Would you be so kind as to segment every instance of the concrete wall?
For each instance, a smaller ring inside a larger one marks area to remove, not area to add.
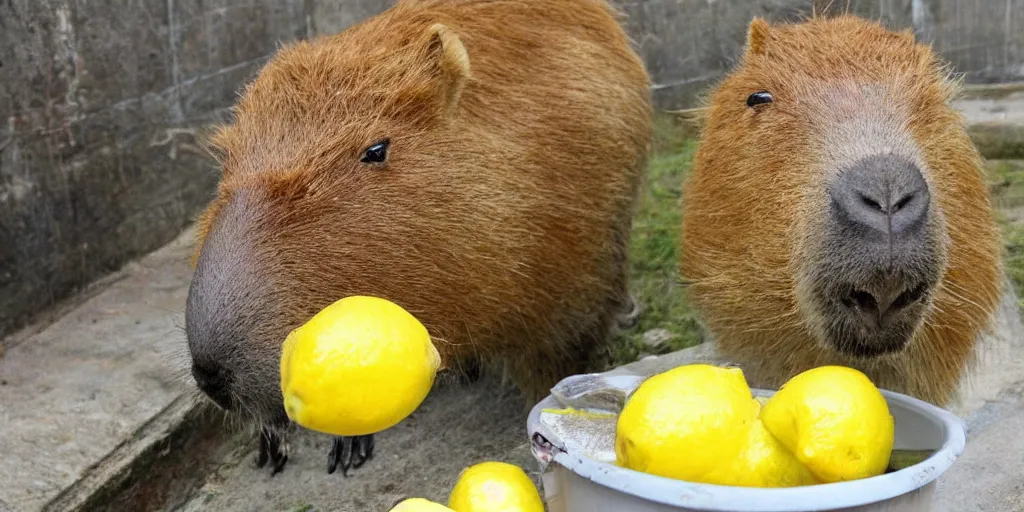
[[[192,219],[212,191],[218,175],[198,145],[197,134],[212,122],[225,119],[236,92],[280,42],[336,31],[390,6],[389,0],[4,0],[0,2],[0,336],[12,330],[80,286],[119,267],[127,260],[167,242]],[[655,96],[661,107],[678,108],[690,105],[695,95],[719,78],[740,52],[747,22],[753,14],[775,19],[794,19],[811,10],[811,0],[616,0],[629,17],[626,22],[656,81]],[[914,26],[975,83],[1024,79],[1024,0],[852,0],[855,12],[881,18],[896,27]]]

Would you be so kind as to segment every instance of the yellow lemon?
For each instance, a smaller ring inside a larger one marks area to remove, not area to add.
[[[535,485],[521,468],[511,464],[491,461],[477,464],[463,470],[453,489],[447,506],[456,512],[544,512],[543,502]]]
[[[441,362],[439,354],[426,329],[414,316],[393,302],[377,297],[351,296],[331,304],[289,334],[284,344],[281,361],[281,384],[286,411],[289,418],[305,428],[338,436],[352,436],[373,434],[394,426],[418,408],[430,390]]]
[[[452,509],[440,504],[421,498],[409,498],[399,503],[388,512],[453,512]]]
[[[761,487],[765,488],[805,486],[819,483],[812,472],[803,464],[777,439],[765,428],[763,422],[758,418],[753,422],[748,431],[746,440],[737,459],[731,464],[723,466],[712,473],[709,478],[719,484],[748,487]]]
[[[894,442],[894,421],[883,396],[866,375],[854,369],[837,366],[824,366],[801,373],[790,380],[763,405],[761,417],[765,427],[824,483],[866,478],[883,474],[888,463]]]
[[[759,404],[753,397],[742,371],[737,368],[725,368],[703,364],[690,364],[654,376],[642,383],[629,398],[617,421],[615,449],[618,463],[627,468],[651,474],[693,482],[720,483],[729,476],[720,469],[735,463],[749,438],[751,426],[757,415]]]

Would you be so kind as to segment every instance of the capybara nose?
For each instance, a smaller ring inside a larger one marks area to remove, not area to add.
[[[869,291],[865,289],[851,287],[847,293],[839,301],[869,329],[887,329],[894,319],[898,318],[901,311],[918,302],[924,297],[928,290],[928,285],[923,282],[907,288],[889,283],[885,283],[875,287]]]
[[[232,402],[229,390],[230,380],[230,376],[227,370],[215,363],[203,363],[193,362],[192,370],[192,374],[200,390],[215,402],[220,407],[227,410],[231,409]]]
[[[833,207],[833,214],[850,236],[883,242],[891,247],[894,238],[923,237],[929,210],[930,196],[927,184],[919,168],[907,158],[890,155],[876,155],[861,159],[841,173],[829,189]]]

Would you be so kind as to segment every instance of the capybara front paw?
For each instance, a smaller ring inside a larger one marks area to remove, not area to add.
[[[269,460],[272,464],[272,468],[271,475],[275,475],[282,471],[288,460],[287,449],[281,437],[273,431],[263,428],[260,433],[259,437],[260,441],[259,450],[256,462],[258,468],[264,467]]]
[[[328,457],[328,474],[332,473],[340,466],[343,476],[347,476],[348,469],[357,469],[373,456],[374,444],[373,434],[364,436],[344,437],[335,437]]]

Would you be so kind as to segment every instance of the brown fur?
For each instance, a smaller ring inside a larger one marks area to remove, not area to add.
[[[799,24],[771,26],[758,18],[751,24],[744,61],[717,87],[707,104],[699,149],[685,187],[681,271],[691,298],[724,356],[740,363],[758,385],[776,387],[800,371],[824,364],[843,364],[864,370],[877,385],[939,404],[953,400],[960,379],[972,359],[974,344],[989,324],[1001,294],[1001,246],[979,157],[965,130],[964,121],[949,103],[959,89],[930,47],[917,43],[909,32],[893,33],[876,23],[849,16],[812,19]],[[901,352],[872,359],[845,357],[820,341],[815,329],[816,318],[800,305],[803,267],[829,254],[821,247],[824,181],[852,151],[870,151],[856,144],[898,144],[904,134],[909,150],[918,155],[931,190],[935,232],[944,256],[944,268],[928,309],[910,344]],[[775,103],[761,110],[747,108],[747,96],[762,89],[774,93]],[[886,129],[875,141],[860,136],[854,128],[866,126],[862,118]]]
[[[222,128],[212,140],[225,169],[216,199],[201,218],[197,256],[210,235],[245,239],[235,271],[267,284],[229,308],[249,335],[240,340],[245,364],[276,368],[284,335],[320,309],[343,296],[366,294],[389,298],[409,310],[425,324],[450,368],[476,358],[504,365],[515,383],[533,399],[543,395],[560,378],[586,369],[588,360],[608,339],[616,316],[628,304],[626,262],[630,224],[652,128],[647,73],[607,5],[597,0],[427,0],[401,2],[386,12],[337,35],[286,46],[264,68],[237,105],[235,123]],[[382,167],[359,163],[364,150],[385,136],[391,139],[388,163]],[[226,223],[222,214],[232,202],[245,202],[240,223]],[[254,407],[270,407],[278,382]]]

